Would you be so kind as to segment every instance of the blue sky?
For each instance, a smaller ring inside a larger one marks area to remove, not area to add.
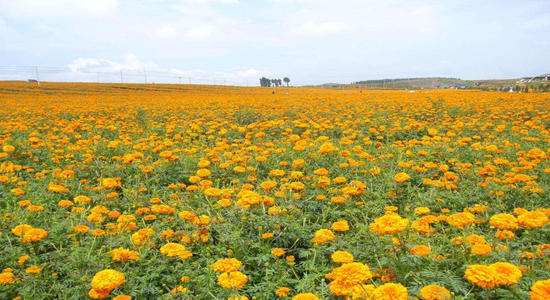
[[[259,77],[281,78],[287,75],[293,84],[313,84],[329,82],[351,82],[365,79],[440,76],[468,79],[509,78],[550,73],[550,1],[489,1],[447,1],[295,0],[270,0],[266,1],[232,0],[127,1],[121,0],[0,0],[0,66],[51,66],[67,68],[57,73],[44,71],[43,75],[54,80],[96,80],[96,72],[106,81],[117,79],[109,74],[127,73],[127,81],[140,81],[144,68],[149,74],[149,81],[178,80],[173,78],[160,78],[161,74],[177,74],[185,80],[214,79],[220,81],[257,83]],[[3,72],[0,78],[12,75]],[[32,74],[19,74],[28,78]]]

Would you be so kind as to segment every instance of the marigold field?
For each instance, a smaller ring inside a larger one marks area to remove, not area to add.
[[[291,299],[295,300],[334,299],[550,299],[550,95],[448,90],[406,91],[337,90],[306,88],[249,88],[189,85],[142,85],[43,83],[38,87],[29,83],[0,82],[0,299]]]

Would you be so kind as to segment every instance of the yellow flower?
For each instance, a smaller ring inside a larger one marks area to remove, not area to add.
[[[214,263],[211,266],[214,271],[223,273],[226,272],[233,272],[238,270],[242,265],[242,263],[238,260],[234,258],[225,258],[227,259],[222,259],[218,260]]]
[[[135,261],[139,260],[139,256],[138,252],[120,247],[114,249],[107,253],[111,256],[113,261],[117,262],[121,262],[131,260]]]
[[[337,232],[344,232],[349,230],[349,225],[347,221],[348,220],[342,220],[334,222],[330,228],[331,229]]]
[[[550,279],[546,279],[548,280],[540,280],[535,282],[531,287],[529,294],[531,300],[545,300],[550,299]]]
[[[548,223],[549,219],[547,215],[541,212],[537,211],[530,211],[532,212],[527,212],[522,214],[518,216],[518,221],[519,225],[525,228],[530,229],[539,228],[543,226],[547,223]]]
[[[315,295],[311,293],[301,293],[299,294],[298,294],[293,297],[292,296],[292,300],[319,300],[319,298]]]
[[[417,245],[410,249],[410,253],[414,255],[421,256],[426,256],[431,253],[431,248],[425,245]]]
[[[354,260],[354,258],[352,254],[348,252],[344,251],[336,251],[331,255],[331,259],[336,263],[342,264],[347,263],[352,263]]]
[[[126,281],[124,273],[111,269],[106,269],[96,273],[92,279],[91,283],[92,289],[96,291],[97,293],[102,294],[106,292],[107,294],[121,285]]]
[[[239,289],[243,287],[248,281],[248,277],[244,274],[238,271],[234,271],[232,272],[225,272],[221,274],[217,277],[218,283],[221,287],[228,288],[230,289],[233,288]]]
[[[29,274],[38,274],[43,270],[39,267],[34,265],[35,266],[31,266],[27,268],[26,268],[25,272]]]
[[[505,213],[501,213],[492,216],[489,221],[490,226],[494,227],[500,230],[505,230],[514,231],[518,229],[518,220],[513,215]]]
[[[46,230],[39,228],[31,228],[23,234],[22,240],[21,240],[23,243],[40,241],[48,236],[48,232]]]
[[[327,229],[321,229],[316,231],[314,237],[312,241],[316,244],[322,244],[328,242],[329,242],[335,239],[335,236],[333,232]]]
[[[420,297],[425,300],[445,300],[450,299],[451,296],[449,290],[444,287],[437,285],[430,285],[423,287],[420,291]]]
[[[487,266],[481,265],[469,265],[466,269],[464,276],[467,280],[469,282],[483,288],[488,289],[494,287],[496,284],[495,280],[496,278],[496,273],[494,269]]]
[[[387,214],[374,220],[374,223],[369,224],[370,231],[380,234],[393,234],[404,231],[408,227],[409,221],[408,219],[404,219],[400,216],[396,214]]]
[[[284,253],[286,253],[284,249],[280,248],[274,248],[273,250],[272,248],[271,254],[277,257],[281,257],[282,256],[286,254]]]
[[[177,243],[168,243],[164,245],[160,248],[160,253],[169,257],[179,257],[183,259],[187,259],[193,255],[190,251],[186,250],[185,246]]]
[[[372,300],[408,300],[408,292],[406,288],[402,285],[397,283],[386,283],[380,286],[379,286],[373,291],[373,295]]]
[[[522,276],[522,273],[518,267],[512,264],[505,262],[499,262],[489,265],[495,272],[495,281],[496,285],[511,285],[515,284],[519,281]]]
[[[397,183],[402,183],[410,180],[411,178],[407,173],[403,172],[399,173],[397,173],[394,177],[394,181]]]
[[[288,296],[290,292],[290,289],[287,287],[281,287],[275,291],[275,294],[279,297],[284,298]]]
[[[492,251],[492,247],[488,244],[474,244],[471,248],[471,253],[475,255],[479,255],[484,256],[490,254]]]

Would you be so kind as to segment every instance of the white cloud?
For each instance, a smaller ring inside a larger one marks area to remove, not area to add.
[[[123,61],[118,62],[102,58],[78,58],[73,60],[66,71],[55,74],[48,74],[42,79],[46,81],[65,80],[70,77],[72,81],[95,81],[97,80],[105,82],[119,82],[122,72],[123,82],[135,82],[142,83],[145,79],[144,71],[147,75],[148,82],[165,83],[191,83],[214,84],[245,85],[257,85],[258,79],[262,76],[272,76],[273,72],[262,71],[255,68],[243,68],[222,72],[214,72],[201,69],[195,69],[183,70],[175,68],[164,68],[159,66],[153,62],[140,60],[135,54],[127,54]]]
[[[322,36],[334,34],[346,33],[351,31],[351,27],[347,24],[342,22],[318,22],[320,23],[310,21],[303,24],[298,28],[297,32],[305,35]]]
[[[186,32],[186,36],[192,38],[202,38],[210,36],[213,32],[214,31],[214,27],[210,24],[204,24],[197,27],[191,29]]]
[[[168,39],[177,37],[179,35],[178,34],[175,28],[171,26],[164,26],[157,29],[157,30],[153,32],[153,36],[156,37],[164,39]]]
[[[116,11],[119,5],[119,0],[81,0],[77,1],[71,0],[19,0],[15,1],[11,0],[0,0],[0,13],[13,18],[61,18],[76,18],[74,19],[93,17],[99,17],[112,14]]]
[[[239,0],[187,0],[183,2],[186,2],[192,4],[232,4],[236,4],[240,3]]]

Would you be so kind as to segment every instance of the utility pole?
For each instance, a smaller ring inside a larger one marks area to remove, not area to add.
[[[38,87],[40,85],[40,81],[38,67],[39,66],[35,66],[35,70],[37,83]]]

